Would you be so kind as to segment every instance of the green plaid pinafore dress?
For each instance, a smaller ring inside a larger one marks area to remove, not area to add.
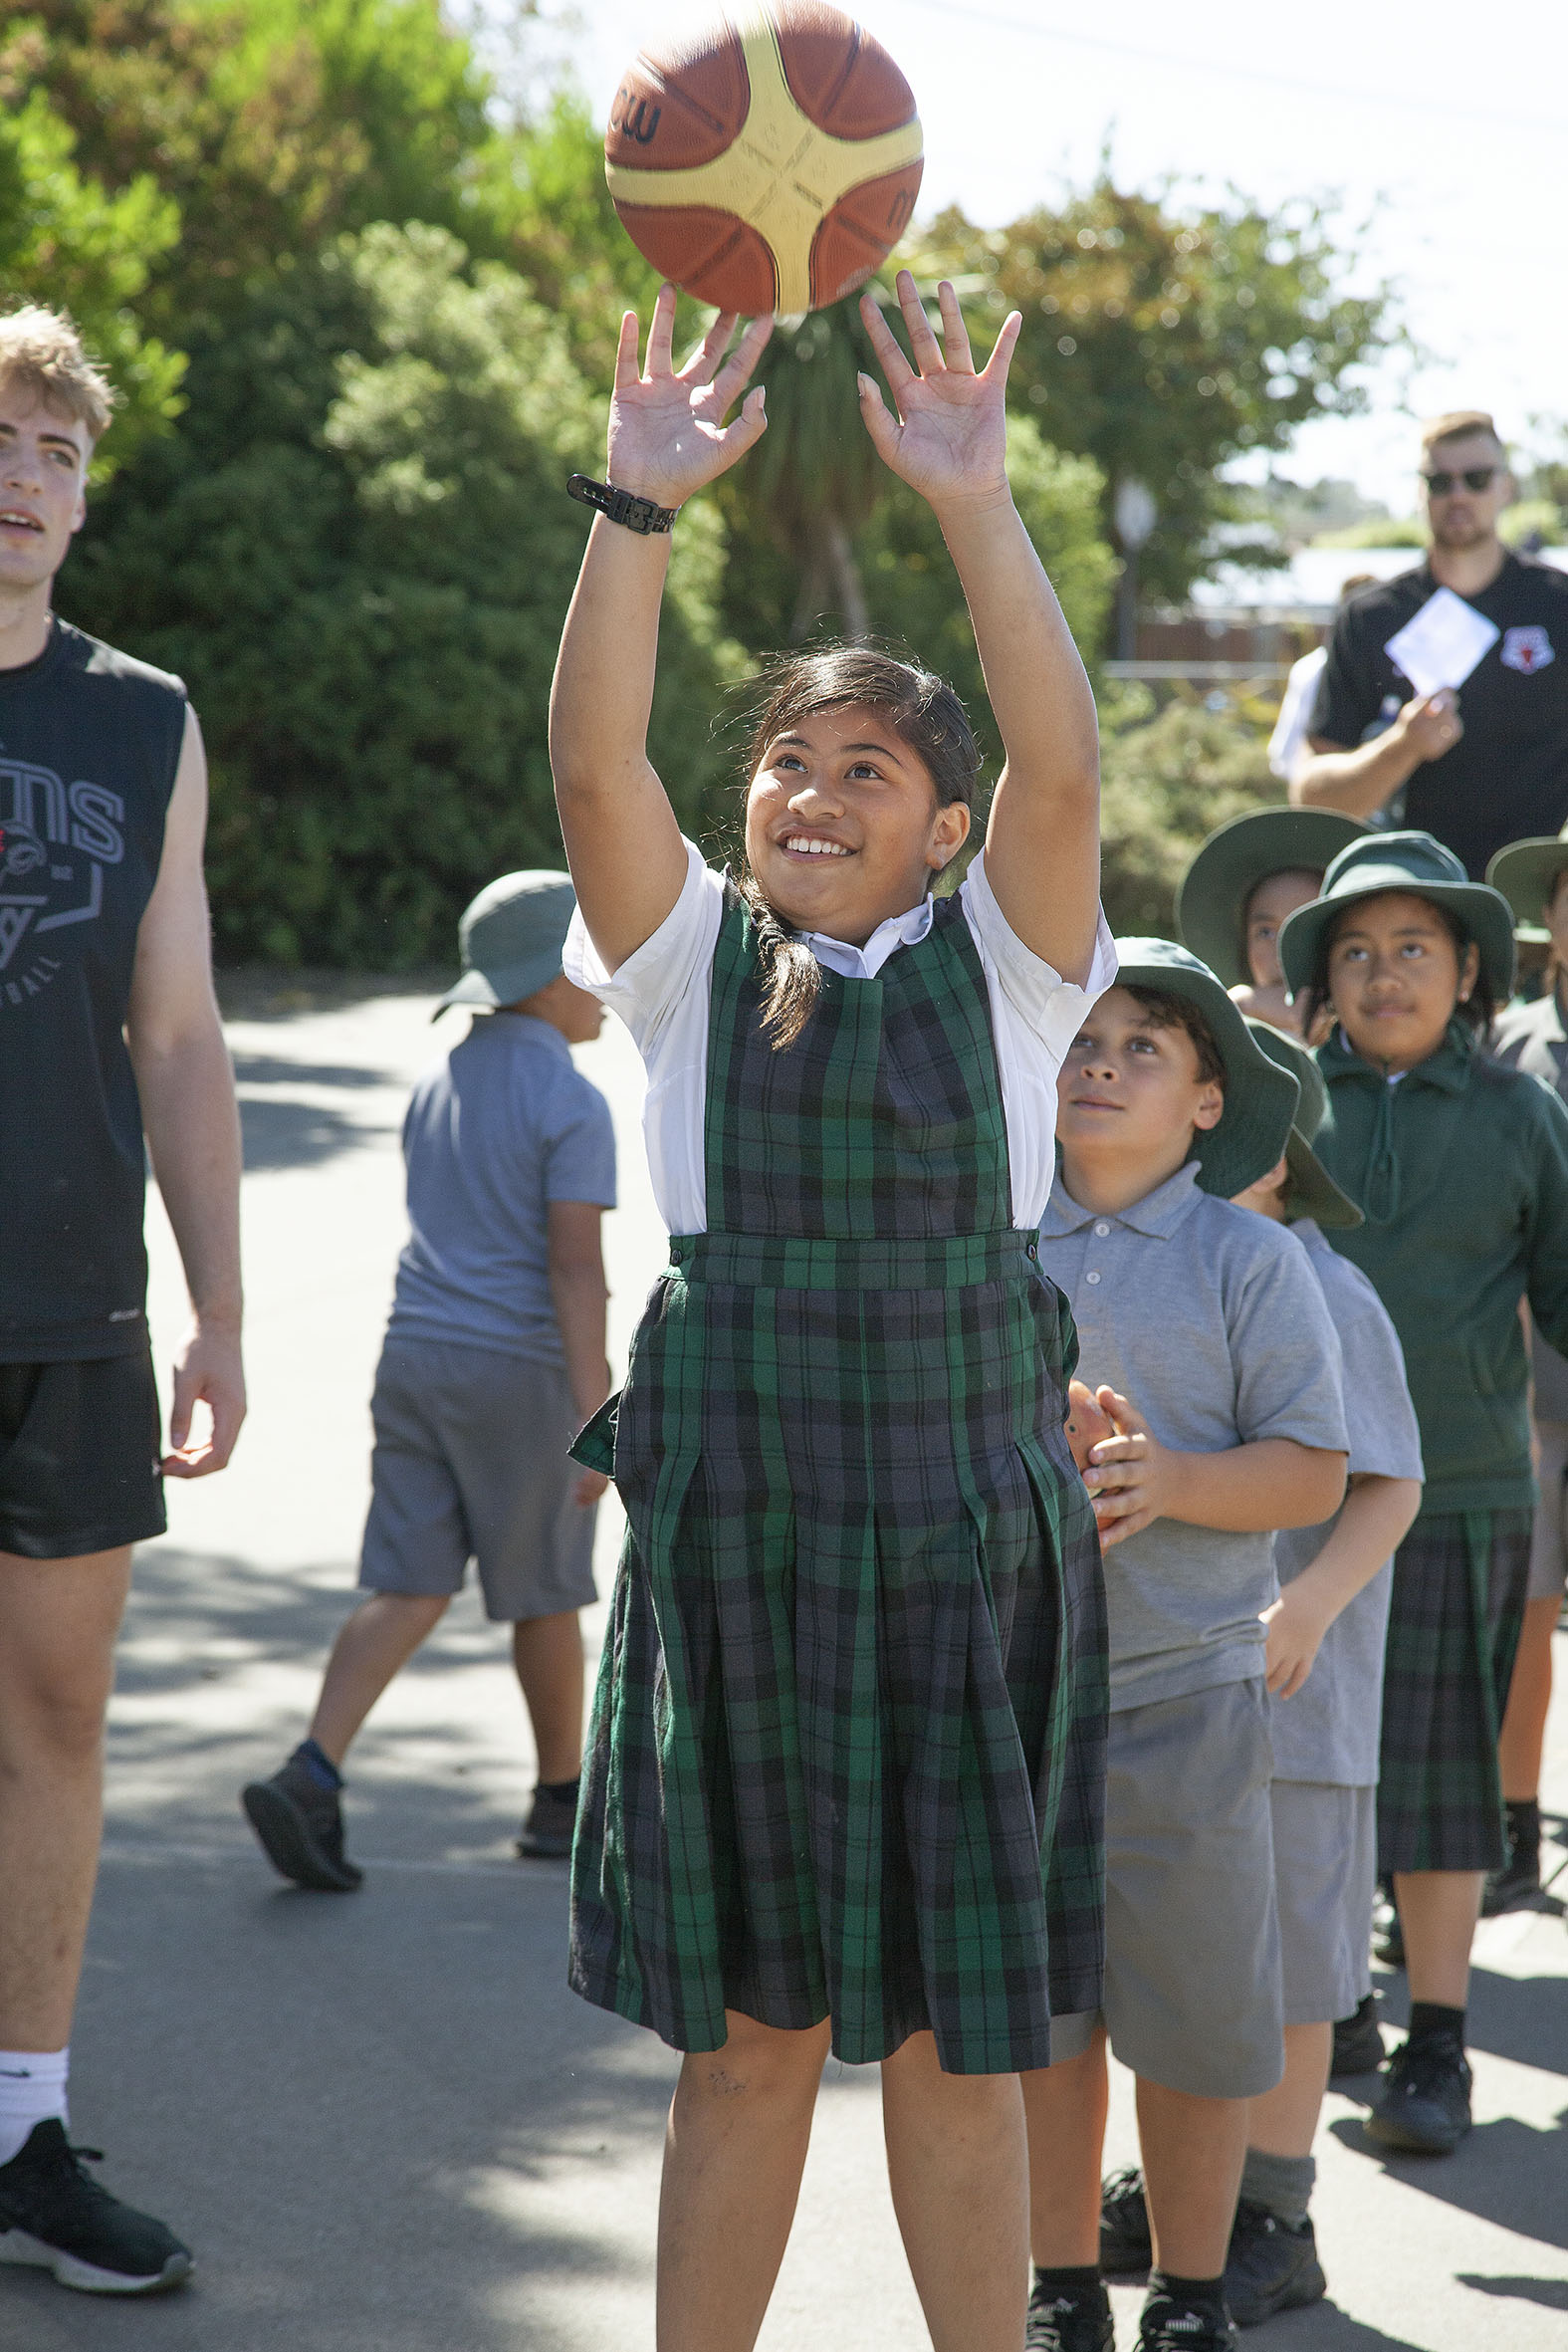
[[[593,1705],[572,1870],[570,1981],[577,1992],[691,2051],[723,2045],[726,2006],[783,2029],[832,2020],[834,2051],[847,2062],[876,2061],[928,2026],[948,2071],[1000,2073],[1047,2063],[1050,2014],[1095,2009],[1100,1994],[1106,1638],[1097,1535],[1061,1425],[1075,1342],[1066,1304],[1038,1272],[1034,1236],[1012,1228],[1005,1120],[985,976],[959,901],[938,902],[932,932],[866,981],[825,973],[803,1036],[778,1054],[763,1034],[752,918],[731,893],[712,966],[705,1149],[709,1232],[675,1239],[635,1336],[625,1388],[578,1439],[578,1458],[611,1468],[629,1520]]]

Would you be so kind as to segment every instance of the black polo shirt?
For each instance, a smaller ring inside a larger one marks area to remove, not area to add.
[[[1502,633],[1458,692],[1464,734],[1450,753],[1420,766],[1376,822],[1425,828],[1451,847],[1478,880],[1496,849],[1520,837],[1556,835],[1568,818],[1568,574],[1509,554],[1489,588],[1466,600]],[[1335,622],[1309,727],[1311,736],[1351,750],[1380,729],[1415,692],[1383,648],[1440,586],[1427,564],[1355,594]]]

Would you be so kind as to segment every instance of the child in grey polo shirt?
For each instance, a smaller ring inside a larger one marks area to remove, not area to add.
[[[605,1097],[573,1064],[569,1048],[597,1036],[603,1008],[564,976],[560,959],[575,900],[567,875],[541,869],[503,876],[478,895],[460,921],[462,976],[438,1007],[470,1006],[479,1017],[416,1083],[403,1130],[410,1226],[372,1396],[372,1492],[358,1578],[370,1595],[340,1629],[307,1736],[276,1774],[246,1786],[242,1802],[269,1858],[282,1874],[317,1891],[352,1891],[362,1874],[343,1852],[340,1764],[368,1710],[439,1620],[475,1559],[489,1618],[512,1625],[514,1661],[535,1733],[539,1779],[518,1851],[555,1859],[569,1853],[580,1765],[583,1670],[577,1611],[595,1598],[591,1561],[595,1507],[605,1479],[570,1462],[567,1447],[608,1393],[600,1220],[615,1201],[614,1135]]]
[[[1232,2341],[1222,2279],[1246,2143],[1248,2099],[1272,2089],[1283,2070],[1280,1965],[1269,1804],[1271,1770],[1262,1614],[1275,1601],[1272,1530],[1321,1523],[1343,1496],[1346,1442],[1333,1329],[1306,1252],[1286,1230],[1232,1206],[1230,1197],[1278,1161],[1298,1098],[1295,1079],[1264,1056],[1210,969],[1172,942],[1118,941],[1119,983],[1096,1003],[1063,1065],[1059,1086],[1060,1169],[1040,1230],[1040,1265],[1073,1306],[1086,1381],[1074,1384],[1071,1431],[1105,1545],[1111,1652],[1106,1980],[1101,2015],[1054,2021],[1052,2067],[1025,2077],[1035,2269],[1029,2341],[1071,2352],[1108,2352],[1114,2337],[1098,2264],[1107,2041],[1138,2076],[1139,2125],[1155,2254],[1140,2343],[1206,2352]]]

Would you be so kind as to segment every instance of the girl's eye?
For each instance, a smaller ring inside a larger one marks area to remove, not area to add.
[[[789,770],[803,770],[803,763],[793,754],[783,754],[773,764],[776,772],[784,772]]]
[[[857,780],[877,780],[880,774],[871,764],[864,762],[855,762],[847,772],[849,778]]]

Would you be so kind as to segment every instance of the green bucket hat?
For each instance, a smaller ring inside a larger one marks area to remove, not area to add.
[[[1527,837],[1508,844],[1494,853],[1486,869],[1486,883],[1507,898],[1515,918],[1515,938],[1520,944],[1543,945],[1550,939],[1542,917],[1558,876],[1568,865],[1568,824],[1557,837]]]
[[[1267,1023],[1248,1017],[1245,1025],[1262,1051],[1297,1079],[1300,1097],[1285,1149],[1289,1176],[1285,1194],[1287,1220],[1309,1217],[1325,1228],[1352,1229],[1365,1222],[1360,1208],[1337,1184],[1312,1149],[1312,1141],[1328,1111],[1327,1088],[1314,1057],[1298,1040]]]
[[[435,1007],[435,1015],[452,1006],[496,1007],[515,1004],[546,986],[561,972],[563,946],[576,901],[569,876],[554,869],[532,869],[506,874],[491,882],[473,899],[459,920],[459,940],[462,975]]]
[[[1225,1109],[1217,1126],[1194,1137],[1200,1185],[1206,1191],[1229,1200],[1263,1175],[1284,1151],[1299,1097],[1296,1079],[1261,1051],[1234,1003],[1210,968],[1177,942],[1134,936],[1116,941],[1118,968],[1115,985],[1147,989],[1183,999],[1201,1011],[1221,1055],[1225,1072]]]
[[[1336,854],[1369,829],[1357,820],[1330,810],[1275,808],[1246,813],[1216,828],[1199,847],[1178,889],[1175,922],[1182,941],[1208,964],[1226,986],[1249,985],[1252,977],[1244,962],[1243,911],[1253,890],[1270,875],[1293,869],[1322,874]]]
[[[1297,994],[1308,984],[1323,941],[1339,910],[1360,899],[1391,892],[1413,893],[1453,911],[1478,949],[1482,971],[1499,1005],[1512,994],[1515,960],[1512,911],[1506,898],[1488,884],[1471,882],[1460,859],[1427,831],[1408,830],[1384,832],[1370,831],[1340,852],[1327,869],[1319,898],[1288,917],[1279,934],[1279,954],[1288,987]]]

